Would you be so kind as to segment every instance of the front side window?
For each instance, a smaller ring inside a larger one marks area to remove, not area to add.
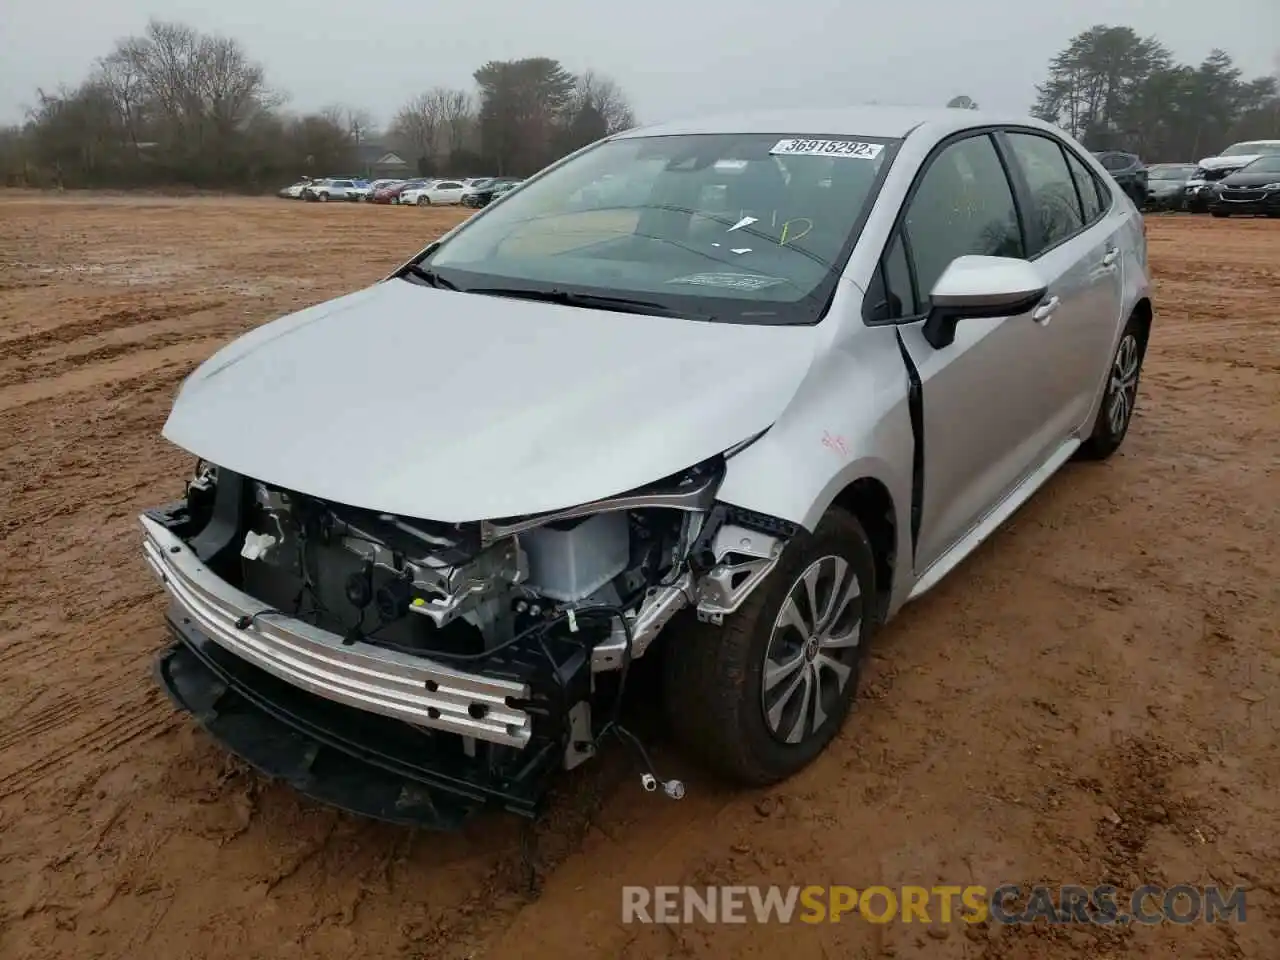
[[[1083,215],[1076,189],[1062,149],[1056,140],[1037,134],[1011,132],[1006,135],[1012,151],[1023,172],[1031,197],[1032,206],[1028,218],[1029,256],[1034,255],[1065,240],[1084,226]]]
[[[470,222],[421,261],[445,281],[465,291],[605,296],[654,303],[656,312],[682,313],[704,319],[767,324],[813,323],[819,320],[897,141],[851,136],[804,137],[786,131],[772,134],[707,134],[625,138],[601,143],[524,186],[503,203]]]
[[[903,225],[914,266],[915,288],[919,298],[918,311],[928,312],[931,289],[952,261],[963,255],[983,255],[1022,258],[1025,253],[1013,193],[1001,160],[989,135],[965,138],[946,147],[930,164],[911,200]]]

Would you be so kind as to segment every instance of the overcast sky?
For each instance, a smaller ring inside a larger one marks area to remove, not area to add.
[[[565,0],[426,3],[421,0],[381,0],[372,4],[336,0],[126,0],[0,0],[0,123],[17,121],[37,88],[78,83],[94,58],[108,52],[115,38],[141,32],[150,15],[237,37],[297,110],[338,102],[370,108],[383,123],[409,95],[437,84],[471,88],[471,71],[487,60],[542,55],[558,58],[572,71],[591,67],[613,76],[629,94],[642,121],[654,121],[717,109],[864,102],[941,104],[955,94],[967,93],[985,107],[1026,111],[1048,60],[1076,33],[1096,23],[1125,24],[1158,37],[1181,59],[1194,63],[1216,46],[1226,49],[1249,76],[1273,72],[1280,49],[1280,0],[891,0],[871,3],[848,0],[646,0],[635,1]]]

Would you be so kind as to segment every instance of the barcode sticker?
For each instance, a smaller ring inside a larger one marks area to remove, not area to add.
[[[779,141],[769,152],[773,155],[812,156],[823,156],[875,160],[883,150],[884,144],[847,140],[801,139],[785,139]]]

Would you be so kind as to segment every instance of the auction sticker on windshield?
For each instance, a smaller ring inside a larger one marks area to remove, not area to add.
[[[846,140],[800,139],[781,139],[769,152],[773,155],[809,156],[823,156],[875,160],[883,150],[883,144]]]

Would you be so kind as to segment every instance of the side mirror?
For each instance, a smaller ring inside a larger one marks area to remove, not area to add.
[[[990,256],[966,255],[952,261],[937,281],[931,293],[931,309],[922,329],[923,337],[937,350],[954,343],[956,325],[960,320],[1014,316],[1032,310],[1044,297],[1048,289],[1034,265],[1023,259]]]

